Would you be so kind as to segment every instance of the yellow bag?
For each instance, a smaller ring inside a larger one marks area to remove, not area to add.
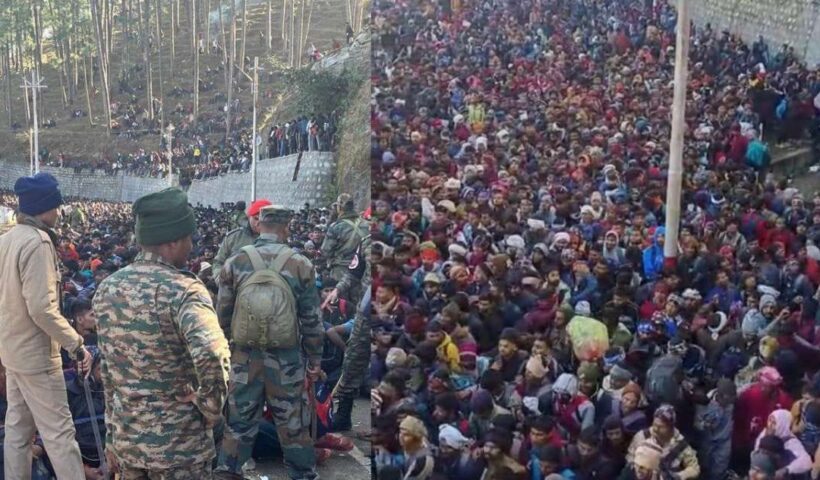
[[[567,326],[567,331],[570,338],[575,356],[582,361],[595,361],[601,358],[609,347],[608,331],[604,323],[592,318],[581,316],[574,316]]]

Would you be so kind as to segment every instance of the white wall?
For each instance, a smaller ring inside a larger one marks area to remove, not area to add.
[[[330,152],[304,152],[297,181],[292,180],[297,161],[297,155],[259,161],[257,196],[291,208],[299,208],[307,202],[313,205],[323,205],[331,202],[334,191],[333,181],[335,173],[335,163]],[[128,176],[121,173],[113,176],[87,170],[77,174],[71,169],[62,169],[54,167],[43,167],[42,171],[51,173],[58,179],[63,196],[116,201],[132,202],[144,195],[164,189],[169,185],[167,179]],[[223,202],[250,201],[251,173],[231,173],[216,178],[193,181],[188,192],[190,203],[217,207]],[[18,178],[30,174],[27,164],[0,159],[0,189],[11,189]]]
[[[260,161],[257,170],[257,198],[263,198],[292,209],[298,209],[307,202],[313,205],[324,205],[332,201],[335,163],[330,152],[303,152],[299,173],[296,182],[292,180],[297,161],[297,155],[270,159]],[[193,182],[188,191],[190,204],[217,207],[224,202],[234,202],[242,200],[249,202],[251,190],[251,173],[230,173],[215,178]]]
[[[820,2],[813,0],[693,0],[690,4],[690,15],[697,25],[701,27],[710,22],[714,31],[719,32],[725,30],[738,34],[750,45],[761,35],[768,44],[771,55],[776,54],[784,42],[794,47],[795,53],[806,61],[811,67],[820,64]]]

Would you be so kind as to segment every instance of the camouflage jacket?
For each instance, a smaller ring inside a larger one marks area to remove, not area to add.
[[[238,253],[243,246],[252,245],[258,236],[251,230],[249,226],[235,229],[227,233],[224,239],[220,245],[219,249],[214,259],[212,267],[214,281],[219,285],[220,281],[220,273],[227,259]]]
[[[371,250],[370,233],[361,240],[345,275],[336,287],[340,295],[347,296],[352,288],[359,286],[364,290],[369,289],[371,282],[371,260],[370,256]]]
[[[219,418],[226,397],[230,355],[227,342],[221,330],[208,293],[203,283],[193,274],[177,269],[153,253],[141,252],[133,264],[113,274],[102,282],[93,301],[98,323],[98,344],[103,355],[102,370],[106,407],[106,445],[123,464],[136,468],[163,469],[197,464],[212,460],[215,454],[212,430],[204,423]],[[196,392],[194,403],[179,401],[176,397]]]
[[[300,254],[296,254],[285,263],[281,273],[292,288],[296,301],[298,326],[304,352],[310,361],[317,363],[321,361],[324,335],[324,330],[321,323],[319,310],[320,300],[315,281],[316,277],[314,265],[305,257]],[[230,331],[230,324],[233,314],[236,294],[241,283],[254,272],[248,255],[241,251],[226,262],[220,275],[221,279],[216,308],[220,324],[225,331]],[[254,244],[263,260],[270,266],[276,256],[270,252],[271,247],[283,243],[275,234],[261,234]]]
[[[362,238],[369,235],[369,223],[364,219],[360,218],[355,214],[348,214],[343,216],[329,227],[321,248],[321,252],[328,262],[331,267],[341,266],[348,267],[357,249]]]

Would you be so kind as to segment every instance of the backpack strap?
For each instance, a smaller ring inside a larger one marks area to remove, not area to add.
[[[248,256],[255,271],[259,271],[264,270],[268,268],[266,264],[257,250],[253,245],[247,245],[249,246],[242,247],[241,251],[245,252]]]
[[[271,266],[272,270],[278,273],[280,273],[288,260],[294,256],[296,252],[288,247],[283,245],[278,254]]]

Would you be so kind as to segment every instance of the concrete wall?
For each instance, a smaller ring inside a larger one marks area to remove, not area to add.
[[[84,169],[81,173],[74,173],[73,169],[62,169],[55,167],[43,166],[41,170],[52,174],[58,179],[63,196],[70,197],[78,197],[111,201],[123,201],[132,202],[141,196],[168,187],[168,179],[145,178],[128,176],[121,173],[116,175],[107,175],[101,171],[93,171]],[[29,175],[29,168],[28,164],[10,160],[0,160],[0,189],[12,189],[15,182],[21,176]]]
[[[293,209],[298,209],[306,203],[313,205],[325,205],[331,202],[334,191],[333,184],[335,165],[332,154],[327,152],[304,152],[296,182],[292,180],[297,161],[296,155],[259,161],[257,169],[257,198],[265,198],[276,204],[280,204]],[[251,173],[231,173],[219,177],[193,182],[188,191],[190,204],[217,207],[223,202],[250,201]]]
[[[296,182],[292,180],[297,161],[296,155],[260,161],[257,175],[258,185],[257,196],[291,208],[299,208],[307,202],[313,205],[325,205],[331,202],[334,191],[335,162],[330,152],[304,152]],[[135,177],[122,174],[111,176],[87,170],[75,175],[74,170],[43,166],[42,171],[51,173],[57,178],[64,196],[103,200],[132,202],[144,195],[166,188],[168,184],[167,179]],[[193,181],[188,192],[190,203],[218,207],[221,202],[235,202],[239,200],[250,200],[251,173],[230,173],[216,178]],[[16,179],[29,174],[28,165],[7,160],[0,160],[0,189],[12,189]]]
[[[768,44],[770,53],[774,56],[784,43],[794,47],[796,53],[811,66],[820,64],[820,3],[816,0],[691,0],[689,13],[697,25],[701,27],[710,22],[714,31],[719,32],[725,30],[738,34],[749,44],[754,43],[760,34]]]

